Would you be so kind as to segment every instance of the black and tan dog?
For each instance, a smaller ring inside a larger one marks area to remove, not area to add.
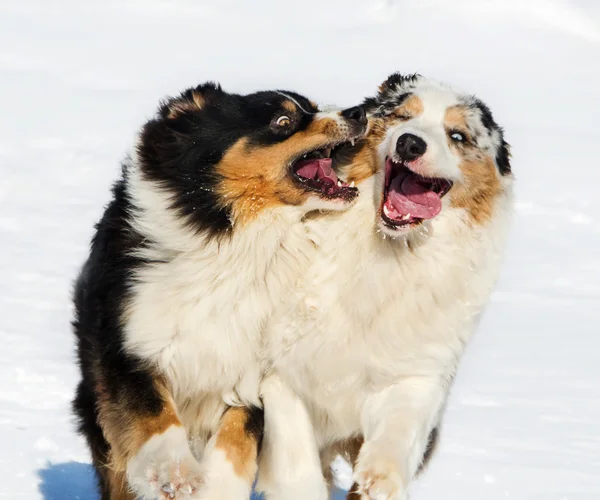
[[[261,423],[258,394],[260,371],[256,357],[261,329],[268,315],[307,264],[314,245],[300,221],[308,211],[318,209],[338,210],[347,208],[357,195],[356,189],[336,179],[330,156],[332,148],[365,134],[366,119],[361,107],[325,113],[305,97],[291,92],[271,91],[245,95],[229,94],[213,83],[188,90],[160,106],[156,117],[143,126],[133,154],[124,164],[121,179],[114,185],[113,198],[97,227],[89,256],[75,286],[76,318],[74,322],[82,378],[74,404],[80,427],[90,446],[103,500],[186,498],[247,498],[255,475]]]

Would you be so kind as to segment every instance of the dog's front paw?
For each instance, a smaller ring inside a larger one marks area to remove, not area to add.
[[[396,461],[382,457],[360,457],[355,469],[354,480],[357,485],[357,492],[362,500],[406,500],[406,483]]]
[[[136,470],[130,470],[128,475],[131,488],[144,499],[161,500],[173,499],[182,500],[188,500],[199,498],[197,494],[203,482],[203,475],[197,462],[192,456],[181,458],[172,458],[165,460],[153,461],[142,465]]]
[[[168,433],[154,437],[143,446],[136,456],[131,459],[127,467],[127,476],[130,487],[136,495],[145,500],[190,500],[199,498],[198,493],[204,482],[203,474],[200,465],[193,456],[187,443],[183,429],[181,439],[173,439],[174,436]]]

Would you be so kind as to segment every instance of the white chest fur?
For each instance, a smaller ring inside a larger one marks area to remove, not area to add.
[[[168,378],[176,400],[200,399],[208,395],[227,400],[233,394],[245,404],[258,404],[258,385],[261,368],[259,357],[261,333],[269,316],[307,265],[309,256],[315,249],[314,243],[308,236],[298,214],[291,210],[267,217],[236,233],[228,240],[188,243],[180,246],[186,251],[166,252],[158,247],[143,251],[158,263],[145,266],[137,272],[125,316],[125,348],[155,366]]]
[[[463,348],[484,305],[498,273],[510,210],[499,210],[500,215],[484,228],[473,228],[466,223],[460,210],[447,210],[421,238],[413,238],[409,245],[402,241],[386,240],[374,233],[374,211],[367,196],[350,210],[335,218],[316,220],[312,229],[323,237],[319,255],[301,283],[293,300],[279,310],[270,322],[267,333],[269,352],[275,371],[306,400],[321,441],[342,438],[360,430],[360,409],[369,396],[400,380],[416,376],[432,376],[448,379],[452,377]],[[371,186],[361,186],[361,191],[368,191]]]

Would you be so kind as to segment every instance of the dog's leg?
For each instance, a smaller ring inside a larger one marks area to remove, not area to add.
[[[191,453],[186,432],[180,421],[173,400],[161,378],[139,369],[122,377],[116,377],[110,387],[100,383],[96,386],[98,421],[109,446],[108,460],[110,491],[110,500],[124,500],[137,496],[148,500],[185,499],[197,498],[198,489],[203,483],[199,465]]]
[[[441,378],[414,377],[402,381],[375,395],[366,401],[361,417],[365,442],[360,451],[354,474],[354,479],[358,486],[357,490],[363,499],[384,499],[405,500],[410,482],[422,463],[428,447],[430,433],[437,424],[447,396],[447,383]]]
[[[302,401],[275,375],[270,375],[260,384],[265,414],[265,434],[259,462],[259,475],[257,487],[270,500],[326,500],[328,496],[328,488],[323,475],[315,434],[310,417]]]
[[[364,441],[361,434],[352,438],[336,442],[321,449],[321,459],[324,475],[331,490],[333,490],[335,485],[335,480],[331,465],[338,455],[345,459],[352,468],[354,469],[359,453],[361,447]],[[355,482],[348,492],[347,499],[359,499],[360,495],[356,494],[358,486]]]
[[[205,481],[198,494],[198,498],[209,500],[244,500],[250,497],[253,484],[256,477],[258,454],[262,440],[264,423],[262,408],[230,407],[225,412],[221,419],[218,430],[210,439],[203,453],[202,465]]]
[[[342,451],[342,456],[347,460],[354,470],[355,469],[359,454],[364,441],[363,436],[357,436],[348,440],[344,444]],[[354,482],[347,495],[347,500],[357,500],[361,497],[358,491],[359,485],[355,482]]]
[[[350,440],[346,443],[344,443],[344,447],[341,453],[351,465],[355,469],[360,450],[364,441],[363,437],[359,436]],[[439,437],[439,428],[435,426],[429,434],[427,445],[421,462],[416,473],[417,476],[425,469],[435,451]],[[355,481],[348,492],[346,500],[359,500],[361,496],[359,492],[359,486]]]

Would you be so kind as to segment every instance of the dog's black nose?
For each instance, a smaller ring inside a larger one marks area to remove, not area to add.
[[[357,106],[346,109],[341,112],[341,115],[345,118],[349,120],[356,121],[360,125],[367,125],[367,120],[365,111],[362,106]]]
[[[427,146],[426,142],[418,136],[406,132],[405,134],[401,135],[397,141],[396,149],[397,153],[402,160],[408,161],[412,161],[422,156],[426,152]]]

